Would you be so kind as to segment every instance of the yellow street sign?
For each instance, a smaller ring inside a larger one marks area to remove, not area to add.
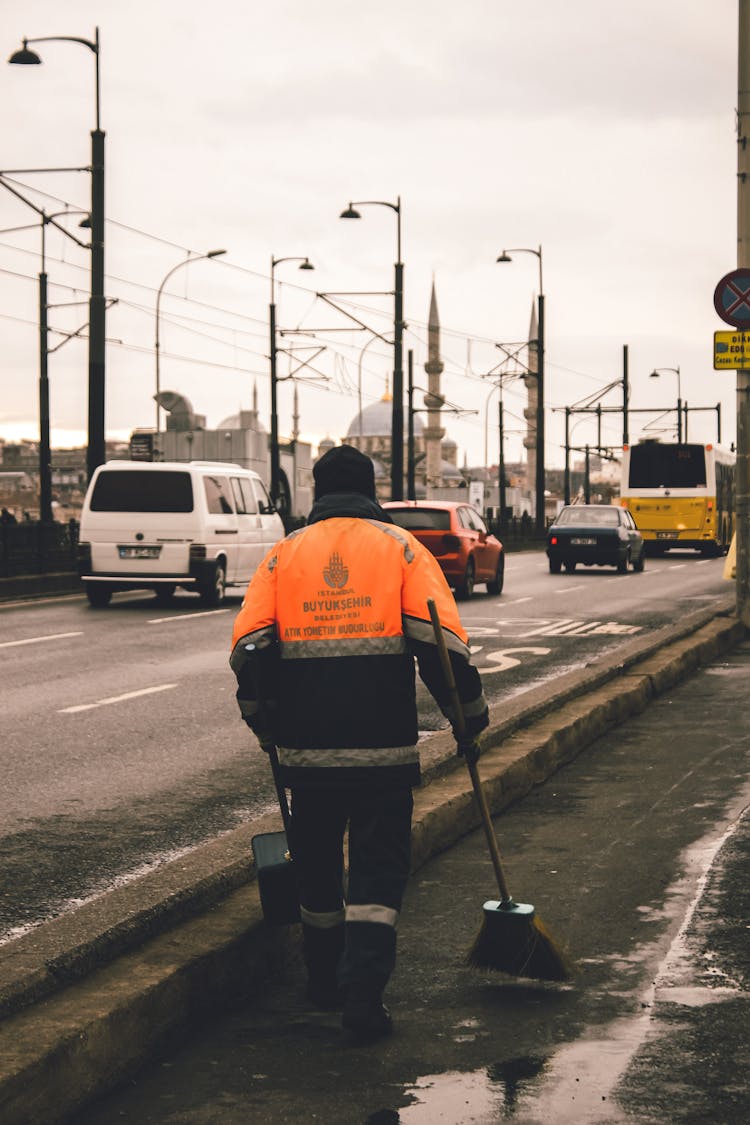
[[[714,369],[720,370],[729,369],[750,369],[750,331],[734,330],[736,331],[718,331],[714,333]]]

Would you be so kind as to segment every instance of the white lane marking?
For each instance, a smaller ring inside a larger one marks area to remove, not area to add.
[[[508,602],[504,602],[504,604],[509,606],[519,604],[533,600],[531,596],[518,598]]]
[[[105,698],[94,703],[77,705],[59,710],[58,713],[76,713],[81,712],[147,695],[164,691],[175,687],[178,685],[173,683],[169,683],[122,694],[117,696]]]
[[[574,586],[569,586],[564,588],[560,588],[552,592],[559,594],[566,593],[573,591],[580,590],[585,588],[583,584],[581,584]]]
[[[675,564],[668,567],[665,569],[671,570],[684,568],[687,565],[684,563],[680,564]]]
[[[217,614],[223,614],[230,611],[227,609],[217,609],[217,610],[180,614],[148,620],[147,624],[153,624],[191,619],[195,619]]]
[[[36,643],[79,636],[83,635],[81,630],[76,632],[69,632],[35,637],[16,641],[0,643],[0,648],[10,647]]]
[[[486,675],[507,670],[520,664],[521,660],[515,655],[528,653],[541,656],[549,654],[551,650],[547,648],[529,647],[519,647],[488,653],[486,659],[494,666],[478,668],[481,675]]]

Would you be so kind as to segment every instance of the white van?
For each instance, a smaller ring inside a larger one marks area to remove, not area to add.
[[[218,606],[223,600],[227,586],[246,586],[268,549],[284,535],[284,526],[258,474],[234,464],[218,462],[172,462],[112,461],[98,467],[87,490],[80,522],[78,568],[90,605],[104,608],[115,590],[152,589],[160,602],[168,603],[177,586],[197,591],[205,605]]]

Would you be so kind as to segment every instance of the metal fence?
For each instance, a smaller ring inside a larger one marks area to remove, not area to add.
[[[504,522],[494,518],[485,519],[490,532],[501,540],[506,551],[517,551],[529,549],[544,549],[546,542],[546,533],[540,537],[536,532],[534,520],[529,516],[524,514],[523,516],[507,518]]]
[[[5,578],[41,574],[71,572],[76,572],[76,552],[78,537],[78,524],[75,520],[67,524],[25,521],[17,523],[0,524],[0,577]]]
[[[68,524],[29,521],[0,525],[0,578],[6,578],[53,573],[75,573],[78,535],[78,523],[72,519]],[[502,525],[499,520],[489,519],[487,523],[490,531],[501,539],[506,550],[543,549],[545,540],[536,536],[533,520],[527,516],[507,519]],[[304,525],[304,519],[289,517],[285,519],[285,533]]]

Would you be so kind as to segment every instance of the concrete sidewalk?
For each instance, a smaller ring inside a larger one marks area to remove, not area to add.
[[[297,926],[273,931],[262,922],[250,855],[250,836],[277,825],[277,817],[268,817],[265,824],[248,825],[123,888],[0,949],[0,1010],[6,1017],[0,1030],[0,1119],[8,1125],[68,1120],[77,1108],[136,1070],[141,1062],[207,1013],[219,1011],[237,999],[239,980],[246,999],[262,994],[269,980],[299,960]],[[739,643],[745,635],[727,599],[721,613],[700,611],[651,637],[631,642],[598,666],[581,669],[494,709],[481,770],[491,807],[496,812],[524,796],[608,729],[637,713],[703,663]],[[413,866],[415,870],[477,826],[469,779],[457,764],[449,732],[428,739],[424,755],[427,783],[415,796]]]

